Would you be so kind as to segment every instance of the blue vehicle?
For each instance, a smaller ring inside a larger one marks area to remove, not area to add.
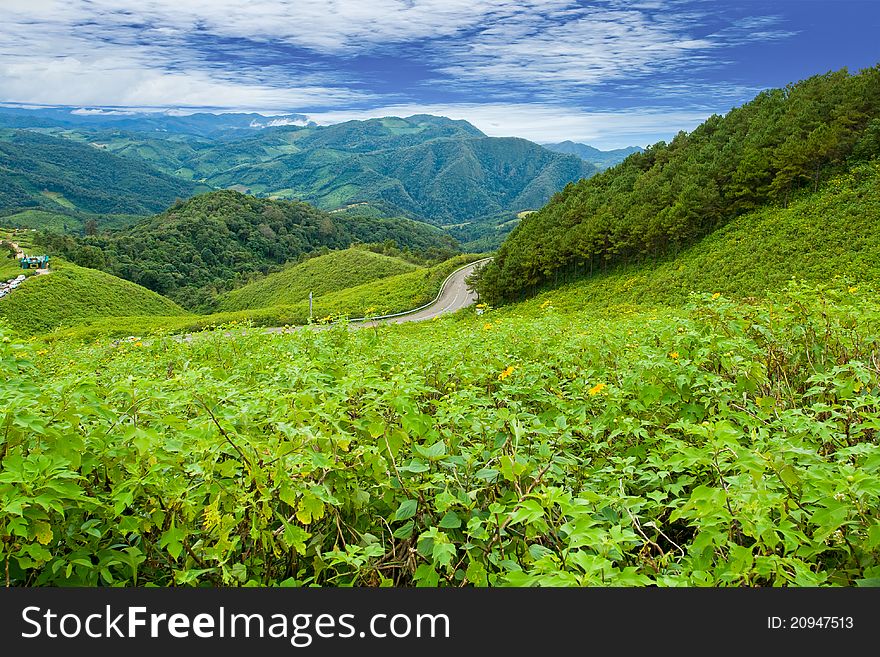
[[[20,264],[22,269],[47,269],[49,266],[49,256],[45,255],[39,256],[25,256],[20,259]]]

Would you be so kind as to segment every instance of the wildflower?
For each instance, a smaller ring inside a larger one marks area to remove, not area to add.
[[[607,386],[605,383],[599,383],[594,386],[587,391],[590,396],[594,396],[602,392]]]
[[[720,293],[716,292],[710,297],[714,300],[718,299],[721,295]]]
[[[851,294],[855,294],[858,290],[858,286],[851,286],[853,287],[849,287],[848,290]]]
[[[484,330],[491,330],[493,325],[490,323],[485,323],[483,327]]]
[[[546,309],[549,305],[550,306],[551,301],[548,299],[540,305],[541,310],[542,309]]]
[[[500,373],[498,378],[503,381],[511,375],[516,368],[516,366],[511,365],[506,368]]]
[[[668,354],[671,359],[676,360],[680,357],[680,355],[677,351],[673,351]]]
[[[483,309],[487,308],[487,304],[483,303],[478,303],[480,304],[476,304],[476,308],[479,309]]]
[[[42,350],[37,351],[37,355],[42,356],[47,354],[49,350],[45,349],[40,349]]]
[[[144,345],[143,344],[141,341],[138,341],[134,343],[135,348],[136,347],[140,347]]]
[[[376,308],[374,306],[370,306],[372,307],[367,308],[364,312],[365,315],[369,315],[370,313],[375,312]]]

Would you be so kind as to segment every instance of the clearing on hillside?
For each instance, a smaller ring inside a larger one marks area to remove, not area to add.
[[[308,299],[310,291],[317,296],[356,286],[383,278],[417,270],[417,266],[399,259],[359,248],[350,248],[310,259],[225,294],[220,299],[218,308],[224,312],[293,304]]]

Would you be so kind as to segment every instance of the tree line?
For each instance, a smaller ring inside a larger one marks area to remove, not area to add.
[[[817,188],[830,173],[880,155],[880,67],[876,66],[852,75],[845,69],[760,93],[755,99],[723,116],[713,115],[691,133],[680,132],[668,143],[661,141],[597,176],[566,185],[542,210],[523,219],[500,248],[493,262],[482,271],[476,286],[483,298],[494,303],[526,297],[540,287],[603,271],[612,266],[668,256],[740,215],[770,202],[786,206],[794,195]]]

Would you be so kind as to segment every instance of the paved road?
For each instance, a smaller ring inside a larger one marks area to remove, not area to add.
[[[466,282],[466,278],[471,275],[476,267],[484,263],[489,259],[484,259],[470,264],[454,273],[447,279],[438,299],[428,307],[413,313],[391,318],[361,323],[360,325],[369,326],[385,323],[398,323],[427,320],[445,314],[454,312],[471,305],[476,301],[477,297],[476,293],[468,289]]]
[[[437,300],[426,307],[415,312],[395,317],[369,321],[353,322],[350,326],[367,327],[372,327],[380,324],[397,323],[428,320],[441,315],[454,312],[471,305],[475,302],[477,297],[476,293],[468,289],[465,280],[474,270],[478,266],[491,259],[487,258],[469,264],[452,274],[446,281]],[[266,332],[288,332],[307,327],[295,326],[288,327],[273,327],[265,329]],[[329,328],[331,325],[309,325],[308,328],[316,329]]]

